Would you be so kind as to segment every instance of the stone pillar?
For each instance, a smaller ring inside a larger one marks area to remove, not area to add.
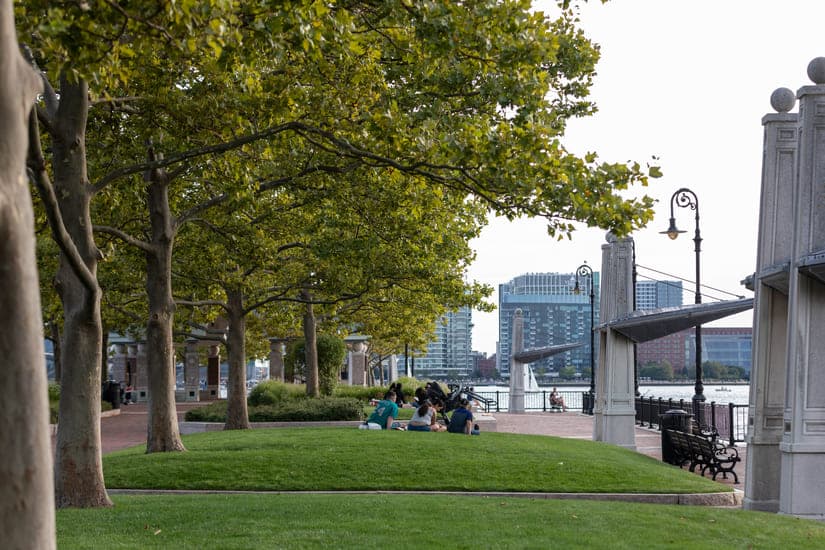
[[[825,199],[825,111],[825,58],[817,58],[808,65],[808,75],[816,85],[801,87],[797,93],[799,104],[799,157],[794,209],[794,244],[789,276],[788,315],[788,336],[786,392],[783,426],[779,512],[809,519],[825,520],[825,339],[822,334],[825,323],[825,284],[802,265],[802,259],[825,250],[825,217],[821,214]]]
[[[123,344],[114,344],[114,354],[111,360],[111,365],[109,373],[110,380],[111,379],[125,384],[127,377],[127,363],[126,346]]]
[[[134,388],[133,395],[133,400],[137,402],[147,402],[149,399],[148,374],[148,368],[146,346],[146,342],[138,342],[136,354],[136,367]]]
[[[595,394],[593,404],[593,441],[604,441],[603,422],[603,408],[605,392],[604,359],[606,355],[607,334],[602,330],[596,336],[599,345],[598,362],[595,374]],[[613,293],[612,277],[601,271],[600,288],[599,324],[603,324],[610,320],[611,309],[607,299]],[[602,269],[609,265],[611,261],[613,246],[605,243],[602,247]]]
[[[184,390],[183,401],[200,401],[200,396],[199,384],[200,380],[200,371],[198,345],[198,340],[194,339],[187,339],[185,345],[184,372]]]
[[[756,268],[753,285],[754,295],[753,352],[747,434],[748,456],[746,465],[744,509],[775,512],[779,509],[781,458],[779,447],[782,438],[787,368],[788,286],[788,272],[793,242],[793,224],[787,222],[794,217],[793,204],[797,157],[797,115],[789,113],[795,102],[795,94],[787,88],[780,88],[771,95],[771,104],[778,113],[765,115],[762,120],[764,128],[763,163]]]
[[[525,413],[525,391],[524,382],[525,364],[515,360],[515,355],[523,351],[523,313],[521,309],[516,309],[513,313],[511,347],[510,370],[509,403],[508,413]]]
[[[207,386],[205,391],[206,395],[201,395],[201,400],[216,400],[220,398],[220,347],[216,343],[209,346],[209,353],[207,365]]]
[[[635,393],[633,341],[607,327],[600,333],[600,354],[597,375],[597,417],[594,410],[594,439],[635,450]],[[634,242],[632,238],[617,239],[608,232],[608,254],[603,254],[602,279],[602,307],[600,314],[603,319],[612,320],[628,315],[633,310],[633,289],[632,278]]]
[[[388,361],[388,382],[395,382],[398,378],[398,365],[397,356],[393,354],[389,356]]]
[[[269,379],[284,382],[284,372],[285,340],[277,338],[270,338],[269,369]]]
[[[361,341],[356,341],[351,344],[351,349],[349,353],[348,363],[349,385],[356,386],[366,386],[366,343]]]

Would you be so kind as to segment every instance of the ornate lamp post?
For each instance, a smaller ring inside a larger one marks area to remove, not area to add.
[[[589,277],[590,282],[589,287],[590,319],[590,395],[587,413],[592,415],[595,395],[594,360],[594,290],[593,271],[590,266],[585,263],[577,268],[575,276],[575,284],[573,292],[578,295],[581,291],[579,277]]]
[[[671,196],[671,214],[669,224],[669,228],[661,233],[668,235],[670,239],[676,239],[680,233],[686,232],[676,228],[674,213],[674,206],[689,208],[695,212],[695,234],[694,238],[695,248],[695,304],[701,304],[700,267],[700,259],[701,241],[699,219],[698,199],[695,193],[687,188],[680,188]],[[695,332],[695,393],[693,397],[695,413],[699,420],[699,403],[706,400],[703,392],[702,371],[702,352],[701,325],[696,325]]]

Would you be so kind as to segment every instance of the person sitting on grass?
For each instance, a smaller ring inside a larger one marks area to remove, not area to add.
[[[368,419],[366,424],[370,425],[374,424],[378,426],[382,429],[390,429],[394,428],[395,419],[398,415],[398,407],[395,401],[397,395],[392,391],[388,391],[385,398],[377,403],[375,409]]]
[[[469,435],[479,435],[477,424],[474,428],[473,421],[474,418],[471,409],[469,401],[465,398],[460,400],[459,405],[452,413],[447,431],[453,433],[461,433]]]
[[[566,412],[566,405],[564,399],[559,394],[556,387],[553,388],[549,396],[551,405],[553,407],[561,407],[563,412]]]
[[[436,421],[437,408],[428,401],[424,401],[415,411],[411,419],[407,424],[407,431],[430,431],[437,432],[446,429]]]

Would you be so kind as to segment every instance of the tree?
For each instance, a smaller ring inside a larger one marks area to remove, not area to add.
[[[322,333],[317,335],[316,347],[318,359],[320,395],[331,395],[334,388],[340,377],[343,362],[346,356],[346,347],[342,339],[336,336]],[[297,340],[290,345],[285,359],[289,369],[293,372],[299,371],[305,373],[308,369],[306,359],[306,348],[307,344],[305,340]]]
[[[0,445],[3,450],[3,459],[0,463],[0,528],[5,546],[12,548],[56,548],[51,453],[42,325],[35,253],[34,215],[26,177],[26,149],[29,119],[40,85],[39,78],[20,54],[16,37],[12,2],[3,0],[0,4],[0,119],[5,123],[0,138],[0,266],[0,309],[14,324],[0,338],[0,353],[4,362],[0,375]]]

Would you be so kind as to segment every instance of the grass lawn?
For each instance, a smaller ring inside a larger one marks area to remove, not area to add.
[[[440,548],[461,549],[556,548],[621,549],[694,548],[757,549],[825,547],[825,524],[772,514],[695,506],[669,506],[608,502],[404,495],[249,495],[114,496],[114,509],[70,509],[57,511],[57,539],[59,548],[83,549],[158,548],[193,549],[352,548]]]
[[[296,428],[292,429],[263,429],[203,433],[183,437],[188,452],[145,454],[143,446],[104,456],[105,481],[108,488],[266,490],[398,490],[658,493],[698,493],[731,491],[730,487],[663,463],[647,456],[611,445],[583,440],[489,432],[477,437],[445,433],[358,430],[354,428]]]

